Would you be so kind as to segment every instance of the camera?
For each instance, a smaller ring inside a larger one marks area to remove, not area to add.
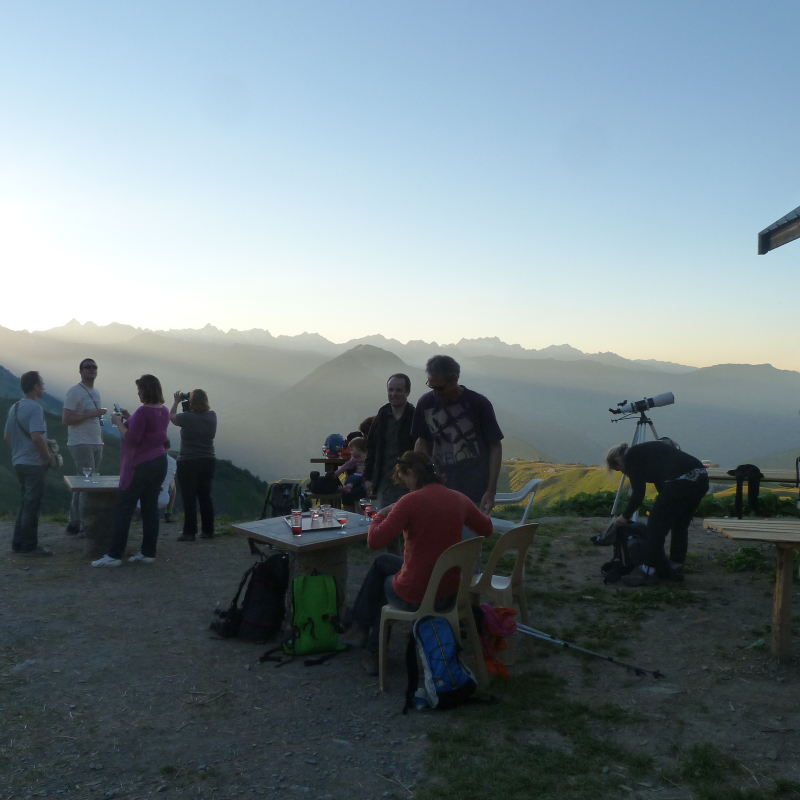
[[[180,397],[182,410],[184,412],[191,412],[190,405],[190,393],[181,393],[179,397]]]
[[[619,403],[616,409],[610,408],[609,412],[613,414],[625,414],[640,413],[652,408],[666,406],[674,403],[674,394],[671,392],[666,392],[650,398],[645,398],[639,401],[635,401],[630,403],[626,400]]]

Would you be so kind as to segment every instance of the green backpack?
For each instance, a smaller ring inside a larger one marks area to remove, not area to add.
[[[284,652],[291,655],[302,655],[333,652],[344,650],[344,646],[338,644],[338,634],[343,632],[338,615],[338,601],[336,585],[333,576],[326,574],[315,573],[295,578],[293,584],[293,617],[292,638],[283,643]]]

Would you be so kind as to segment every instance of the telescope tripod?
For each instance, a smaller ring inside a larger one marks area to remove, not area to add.
[[[630,447],[642,443],[646,440],[648,427],[651,432],[654,440],[658,441],[659,437],[651,420],[646,415],[644,411],[642,411],[637,421],[635,430]],[[618,508],[627,476],[623,473],[611,511],[612,519],[616,516]],[[633,522],[637,521],[638,517],[638,510],[632,517]],[[616,419],[611,422],[621,421]],[[626,419],[629,417],[624,417],[621,419]]]

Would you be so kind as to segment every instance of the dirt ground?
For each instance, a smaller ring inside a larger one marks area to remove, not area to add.
[[[344,652],[321,667],[304,667],[301,658],[279,668],[257,664],[263,645],[214,638],[208,628],[215,606],[226,607],[251,560],[245,540],[232,534],[193,543],[177,543],[179,525],[163,525],[156,563],[95,571],[81,554],[81,541],[63,534],[63,523],[42,523],[39,540],[56,551],[55,558],[28,558],[10,553],[11,522],[0,522],[0,798],[55,797],[74,798],[217,797],[401,798],[451,796],[437,787],[437,762],[430,757],[432,738],[442,742],[453,728],[482,723],[483,705],[446,712],[401,714],[405,681],[402,651],[406,636],[393,636],[388,693],[361,671],[359,653]],[[613,703],[633,714],[628,722],[605,724],[602,734],[648,756],[648,765],[635,776],[611,758],[601,769],[605,797],[699,798],[685,769],[687,751],[708,743],[730,756],[730,785],[740,790],[773,791],[777,780],[800,781],[800,649],[794,639],[795,663],[780,667],[768,654],[773,591],[769,572],[728,572],[720,559],[738,546],[694,524],[690,535],[690,573],[684,585],[632,591],[602,584],[598,569],[609,553],[587,543],[604,521],[563,518],[542,520],[528,575],[533,625],[664,673],[665,678],[636,677],[620,668],[524,640],[513,672],[518,682],[542,669],[566,681],[564,691],[572,699],[590,705]],[[372,558],[363,547],[353,547],[348,594],[351,601]],[[555,734],[528,729],[522,747],[570,748]],[[514,717],[514,697],[499,679],[490,689],[501,697],[501,716]],[[138,551],[139,531],[133,527],[128,553]]]

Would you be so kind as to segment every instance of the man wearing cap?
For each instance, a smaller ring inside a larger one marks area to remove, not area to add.
[[[80,362],[79,369],[81,381],[69,389],[65,398],[62,417],[63,424],[68,427],[68,446],[79,476],[84,468],[90,468],[94,474],[99,470],[103,452],[102,417],[107,413],[107,409],[103,407],[99,392],[94,387],[98,369],[95,359],[87,358]],[[75,492],[72,496],[70,511],[70,520],[65,532],[71,535],[79,534],[82,526],[81,511],[82,492]]]

